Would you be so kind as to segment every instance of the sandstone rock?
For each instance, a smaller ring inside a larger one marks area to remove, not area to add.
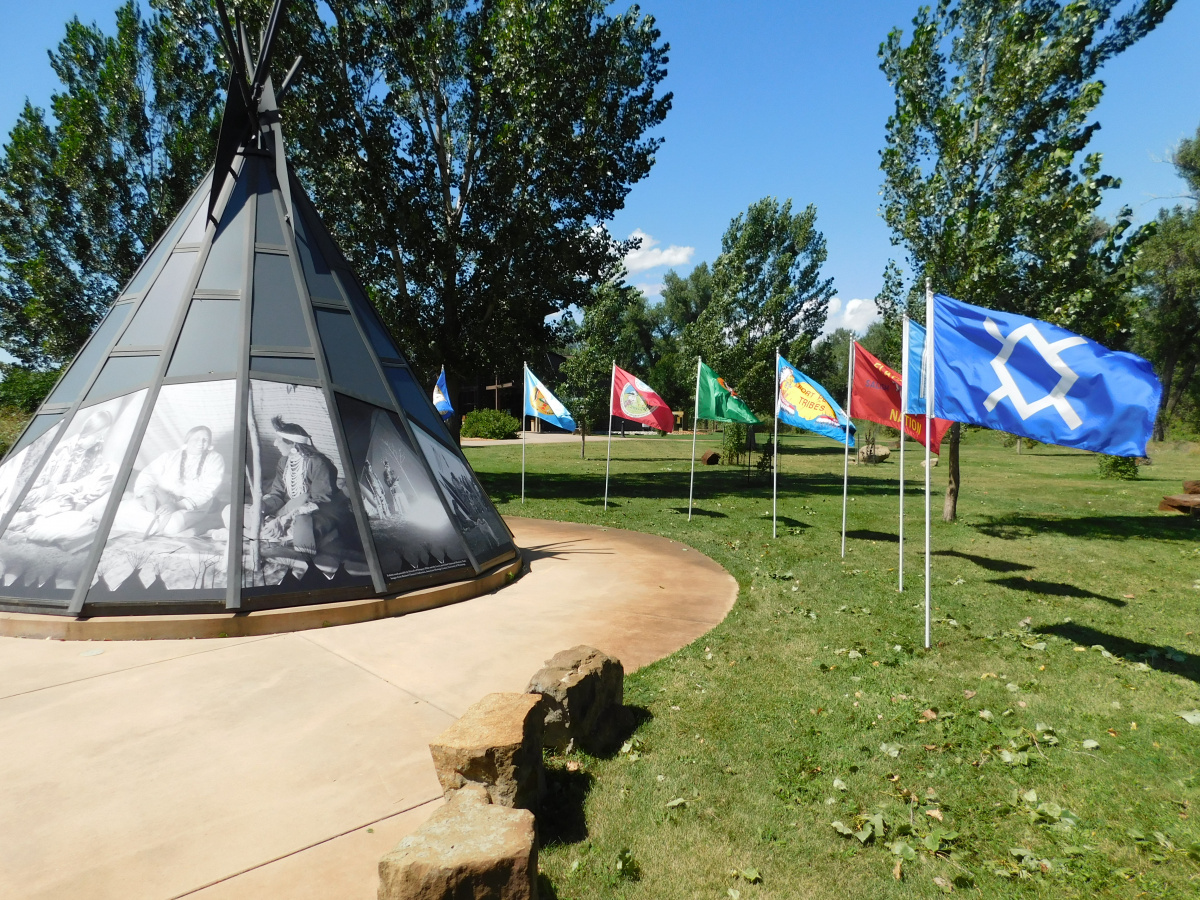
[[[545,717],[544,746],[563,751],[579,746],[592,752],[602,753],[612,748],[619,737],[623,707],[623,667],[620,661],[588,646],[581,645],[554,655],[531,680],[526,691],[541,694],[545,699]]]
[[[717,465],[720,460],[720,453],[712,450],[707,450],[701,455],[701,460],[704,465]]]
[[[1188,480],[1183,482],[1183,494],[1200,494],[1200,480]]]
[[[447,804],[379,861],[378,899],[388,900],[537,900],[537,848],[534,816],[531,812],[492,804],[483,786],[469,785],[451,793]]]
[[[541,697],[528,693],[494,693],[486,696],[467,710],[463,716],[429,745],[439,781],[446,795],[467,784],[483,785],[494,805],[529,808],[535,807],[544,788],[542,757],[544,712]]]
[[[931,457],[931,467],[938,467],[939,457]],[[921,462],[921,466],[924,467],[926,462],[922,458]]]
[[[869,446],[860,447],[857,452],[857,459],[860,464],[876,463],[885,461],[891,456],[891,451],[886,447],[880,444],[876,444],[873,448]]]

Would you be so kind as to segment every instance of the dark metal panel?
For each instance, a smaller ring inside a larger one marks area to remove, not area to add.
[[[61,420],[63,413],[42,413],[34,416],[18,440],[12,446],[8,455],[13,456],[35,441]]]
[[[139,268],[121,294],[138,294],[144,291],[158,271],[166,256],[176,245],[184,225],[199,217],[202,222],[206,216],[198,212],[207,198],[210,187],[212,175],[211,171],[206,175],[185,205],[183,209],[147,255]],[[192,230],[189,225],[188,232]]]
[[[261,374],[268,374],[305,379],[315,382],[319,379],[316,361],[312,358],[296,357],[251,356],[251,371],[256,377]]]
[[[160,359],[157,355],[109,357],[84,400],[84,405],[91,405],[103,399],[128,393],[137,388],[145,386],[154,377]]]
[[[49,396],[47,403],[60,403],[75,404],[80,400],[89,383],[95,375],[132,308],[132,304],[118,304],[112,308],[72,363]]]
[[[288,257],[273,254],[255,253],[254,265],[253,304],[251,323],[251,342],[256,345],[312,347],[305,323],[300,295],[292,271],[292,265]]]
[[[407,368],[389,365],[384,367],[385,373],[400,403],[401,409],[411,416],[448,447],[454,445],[453,439],[447,430],[440,416],[433,407],[422,388]]]
[[[172,254],[149,290],[138,306],[137,310],[118,343],[118,348],[145,347],[160,348],[165,341],[184,297],[184,287],[190,283],[197,256],[196,252],[186,251]]]
[[[384,385],[371,354],[364,342],[349,312],[316,309],[315,314],[318,330],[333,379],[334,384],[371,399],[373,403],[387,407],[393,402]]]
[[[167,377],[208,375],[222,373],[233,373],[237,371],[243,313],[241,300],[194,298],[167,371]]]
[[[242,289],[246,264],[242,258],[248,231],[247,222],[250,216],[249,189],[246,177],[239,176],[234,183],[233,191],[224,210],[198,285],[198,290],[223,290],[238,291]]]

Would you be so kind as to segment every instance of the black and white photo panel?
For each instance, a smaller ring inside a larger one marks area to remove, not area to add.
[[[51,428],[31,443],[7,459],[0,468],[0,520],[8,513],[59,430],[61,423],[55,423]]]
[[[425,466],[410,442],[397,415],[361,401],[338,394],[337,399],[343,427],[375,547],[386,581],[393,582],[408,577],[461,569],[473,574],[464,546],[448,516]]]
[[[78,410],[50,452],[46,461],[0,539],[0,596],[47,600],[52,605],[68,602],[79,581],[147,392],[143,390]]]
[[[451,513],[476,560],[482,565],[513,545],[507,529],[464,462],[456,455],[414,423],[413,429],[423,452],[444,491]]]
[[[108,536],[88,597],[88,603],[130,601],[153,597],[178,600],[223,599],[227,583],[230,501],[235,412],[235,381],[227,380],[162,386]]]
[[[252,380],[250,384],[249,422],[246,453],[246,489],[243,526],[243,587],[282,593],[371,584],[370,572],[346,487],[346,472],[339,454],[330,415],[322,390],[311,386]]]

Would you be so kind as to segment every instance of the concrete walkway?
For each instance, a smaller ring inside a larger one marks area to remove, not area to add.
[[[500,591],[462,603],[396,618],[290,634],[219,640],[81,643],[0,638],[0,898],[264,898],[374,898],[377,860],[442,802],[426,744],[485,692],[522,689],[547,656],[583,642],[617,655],[629,671],[669,654],[719,624],[736,599],[737,582],[712,560],[667,539],[619,530],[518,518],[508,520],[528,563],[528,574]]]

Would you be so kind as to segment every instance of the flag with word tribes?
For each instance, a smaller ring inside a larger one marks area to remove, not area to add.
[[[846,445],[847,415],[822,386],[810,378],[783,358],[778,357],[776,409],[779,421],[823,435]],[[849,422],[849,447],[855,447],[855,426]]]
[[[630,373],[614,365],[611,410],[613,415],[646,424],[665,432],[672,432],[674,428],[674,413],[654,390]]]
[[[576,423],[564,404],[540,382],[540,381],[526,365],[524,391],[525,401],[524,414],[542,419],[556,426],[572,432],[576,429]]]
[[[708,366],[700,362],[698,371],[697,390],[697,418],[725,422],[739,422],[756,425],[761,424],[759,420],[733,389]]]
[[[444,420],[449,420],[454,413],[454,410],[448,398],[448,392],[445,375],[444,367],[442,367],[441,372],[432,392],[432,400],[435,407]]]
[[[855,359],[851,400],[852,415],[893,428],[899,429],[901,417],[902,384],[899,374],[884,364],[855,341],[854,346]],[[910,413],[905,420],[904,432],[923,446],[925,442],[925,415],[914,415]],[[930,450],[938,454],[943,436],[952,424],[949,420],[935,419],[930,435]]]
[[[1047,322],[975,306],[935,293],[933,333],[934,413],[940,417],[975,424],[1043,442],[1118,456],[1144,456],[1161,397],[1161,386],[1149,362],[1133,354],[1115,351]]]

